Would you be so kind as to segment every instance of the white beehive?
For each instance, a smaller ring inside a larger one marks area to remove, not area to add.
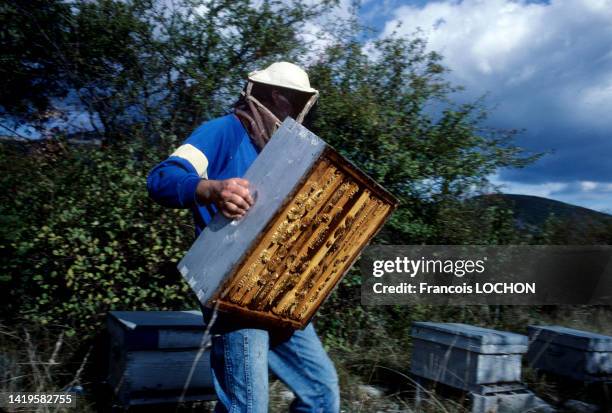
[[[521,375],[521,355],[527,351],[528,340],[526,336],[463,324],[452,323],[415,322],[412,329],[413,347],[411,367],[411,373],[459,389],[481,393],[483,386],[497,385],[509,383],[520,383]]]

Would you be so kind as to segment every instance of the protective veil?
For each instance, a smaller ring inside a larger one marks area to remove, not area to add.
[[[256,147],[261,150],[282,122],[276,115],[252,94],[254,83],[258,83],[271,86],[276,86],[311,95],[302,108],[296,119],[298,123],[302,122],[318,98],[318,91],[310,87],[308,76],[300,67],[287,62],[278,62],[263,70],[253,72],[249,74],[247,86],[241,94],[241,99],[234,109],[235,113],[247,129]]]

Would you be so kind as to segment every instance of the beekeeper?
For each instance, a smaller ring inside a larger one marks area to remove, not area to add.
[[[264,69],[250,73],[243,91],[229,114],[203,123],[166,159],[152,169],[147,177],[147,186],[150,196],[157,202],[167,207],[188,208],[193,212],[197,236],[217,211],[232,219],[241,219],[254,202],[248,182],[242,177],[284,119],[289,116],[301,123],[318,98],[318,91],[311,87],[307,73],[295,64],[277,61]],[[212,329],[211,365],[214,385],[219,400],[215,412],[268,412],[268,366],[296,395],[290,410],[298,412],[339,412],[339,393],[337,375],[333,364],[323,348],[312,324],[299,331],[278,331],[257,327],[235,315],[219,314]],[[203,308],[205,321],[210,323],[212,315],[211,309]]]

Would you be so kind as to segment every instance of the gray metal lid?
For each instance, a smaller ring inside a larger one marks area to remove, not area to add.
[[[527,351],[528,341],[527,336],[465,324],[454,323],[414,322],[412,325],[412,337],[418,339],[425,340],[484,354],[510,354],[523,353]]]
[[[190,311],[113,311],[109,312],[109,318],[116,320],[124,329],[131,330],[149,328],[195,329],[204,329],[204,324],[201,311],[192,310]]]
[[[579,349],[585,351],[612,352],[612,336],[608,336],[601,334],[580,330],[559,326],[537,326],[533,325],[528,327],[529,335],[530,340],[537,340]]]
[[[214,298],[224,280],[231,275],[237,263],[241,261],[245,252],[255,244],[276,213],[284,204],[288,195],[292,192],[296,184],[307,174],[328,145],[307,129],[288,117],[277,130],[249,168],[243,178],[249,181],[251,190],[257,194],[257,200],[244,219],[238,220],[227,219],[223,214],[216,214],[192,245],[178,265],[179,271],[195,293],[202,304],[208,305],[210,300]]]

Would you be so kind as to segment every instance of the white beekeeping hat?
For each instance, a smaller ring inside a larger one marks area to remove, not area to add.
[[[307,74],[303,69],[296,65],[288,62],[275,62],[263,70],[253,71],[248,75],[248,79],[254,82],[287,88],[307,93],[317,94],[319,92],[310,86],[309,78]]]
[[[285,88],[312,95],[308,100],[297,117],[296,122],[301,123],[318,98],[319,92],[310,86],[309,78],[306,72],[301,68],[293,63],[285,62],[276,62],[264,69],[251,72],[248,76],[249,83],[247,87],[245,97],[253,102],[274,118],[276,118],[271,112],[254,97],[251,94],[252,87],[253,83],[258,83]],[[276,119],[278,125],[280,125],[280,120]]]

